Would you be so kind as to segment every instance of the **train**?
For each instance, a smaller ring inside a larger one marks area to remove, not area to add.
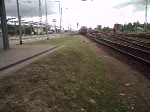
[[[82,26],[79,31],[79,34],[84,35],[86,35],[88,33],[98,33],[99,32],[97,28],[92,29],[91,27],[89,28],[85,27],[87,26]]]
[[[86,35],[88,32],[88,28],[86,26],[82,26],[79,31],[79,34],[84,35]]]

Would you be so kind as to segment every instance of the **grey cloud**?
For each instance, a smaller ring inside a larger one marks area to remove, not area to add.
[[[123,8],[130,5],[134,6],[134,11],[136,12],[140,11],[144,11],[145,9],[146,4],[146,0],[135,0],[131,0],[129,1],[123,2],[113,7],[114,8]],[[149,10],[150,7],[150,0],[147,0],[148,1],[147,4]]]
[[[39,0],[18,0],[19,2],[20,15],[23,17],[32,17],[30,16],[34,17],[39,16]],[[17,17],[17,5],[16,0],[5,0],[6,12],[7,16],[10,16]],[[56,14],[57,13],[56,8],[54,2],[49,2],[51,1],[47,0],[47,11],[48,15],[52,14]],[[41,0],[41,3],[42,15],[45,15],[45,0]]]

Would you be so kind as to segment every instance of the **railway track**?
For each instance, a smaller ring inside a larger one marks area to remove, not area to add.
[[[131,46],[131,44],[136,47],[140,49],[142,49],[150,52],[150,43],[137,40],[138,39],[132,39],[127,37],[116,35],[115,35],[112,37],[122,41],[129,43]]]
[[[132,37],[136,37],[140,39],[141,38],[146,39],[150,39],[150,37],[148,33],[146,34],[127,34],[124,36]]]
[[[87,35],[85,36],[101,44],[105,45],[118,51],[123,53],[136,59],[139,61],[141,61],[143,63],[150,65],[150,52],[145,50],[139,49],[138,47],[138,49],[127,45],[121,44],[122,43],[112,41],[108,39],[98,37],[100,36],[98,35],[88,35],[90,34]]]

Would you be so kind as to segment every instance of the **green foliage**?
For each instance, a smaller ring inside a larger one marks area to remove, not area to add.
[[[29,78],[28,82],[33,83],[38,83],[38,81],[39,81],[37,77],[34,77],[30,79]]]
[[[72,90],[66,89],[65,88],[64,93],[73,99],[76,99],[78,94],[79,94],[79,91],[77,90]]]
[[[15,34],[15,31],[13,30],[8,30],[8,34],[12,36],[16,35]]]
[[[79,36],[73,36],[73,37],[48,40],[40,41],[40,44],[46,44],[53,45],[51,44],[67,45],[58,51],[52,53],[46,57],[30,65],[26,68],[21,71],[17,72],[16,75],[12,75],[2,82],[0,80],[0,84],[5,86],[0,86],[0,90],[4,88],[8,83],[13,86],[12,90],[16,90],[16,94],[12,94],[10,98],[7,94],[6,98],[0,97],[2,101],[9,102],[20,102],[17,104],[20,108],[23,105],[27,111],[46,111],[50,109],[54,112],[82,112],[80,111],[89,112],[104,112],[102,111],[109,112],[127,112],[128,110],[127,105],[123,104],[121,99],[118,94],[118,92],[115,87],[115,83],[109,79],[105,69],[101,61],[97,56],[95,52],[89,48],[89,46],[83,42],[83,37]],[[7,104],[2,111],[0,107],[0,111],[4,112],[5,109],[11,107]],[[37,110],[38,108],[44,110]],[[12,111],[16,111],[13,108]]]
[[[56,83],[52,83],[49,85],[51,86],[49,87],[55,91],[59,90],[62,86],[60,84]]]
[[[67,109],[63,109],[56,107],[55,110],[55,112],[68,112],[68,110]]]
[[[126,31],[134,31],[138,30],[137,27],[140,27],[144,29],[145,25],[145,24],[146,23],[142,24],[137,21],[137,22],[132,23],[134,24],[130,23],[122,25],[122,29]],[[147,29],[150,30],[150,23],[147,23]]]
[[[68,76],[67,78],[67,82],[70,83],[75,83],[76,82],[76,78],[73,76]]]
[[[4,88],[0,90],[0,97],[2,95],[11,94],[15,93],[15,88],[14,90],[13,86],[8,86],[4,87]]]

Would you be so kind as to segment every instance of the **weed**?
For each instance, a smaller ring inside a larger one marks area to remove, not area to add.
[[[51,86],[49,87],[55,91],[59,90],[62,86],[60,84],[56,83],[52,83],[49,85]]]
[[[66,72],[72,71],[71,70],[71,68],[67,67],[61,67],[60,66],[59,71],[67,73]]]
[[[53,106],[56,105],[57,101],[57,99],[55,98],[49,98],[48,103]]]
[[[55,107],[55,112],[68,112],[68,109],[61,109],[57,107],[56,109]]]
[[[92,99],[89,99],[87,102],[87,104],[88,108],[92,108],[91,109],[95,107],[96,105],[96,101]]]
[[[67,82],[70,83],[75,83],[76,82],[76,78],[73,76],[68,76],[67,78]]]
[[[28,82],[33,83],[38,83],[38,81],[39,81],[37,77],[36,76],[28,80]]]
[[[13,86],[9,85],[10,86],[4,86],[4,88],[0,90],[0,96],[2,96],[8,94],[12,94],[16,92],[16,91]]]
[[[78,90],[72,90],[66,89],[65,88],[64,93],[72,98],[72,99],[76,99],[79,93]]]

